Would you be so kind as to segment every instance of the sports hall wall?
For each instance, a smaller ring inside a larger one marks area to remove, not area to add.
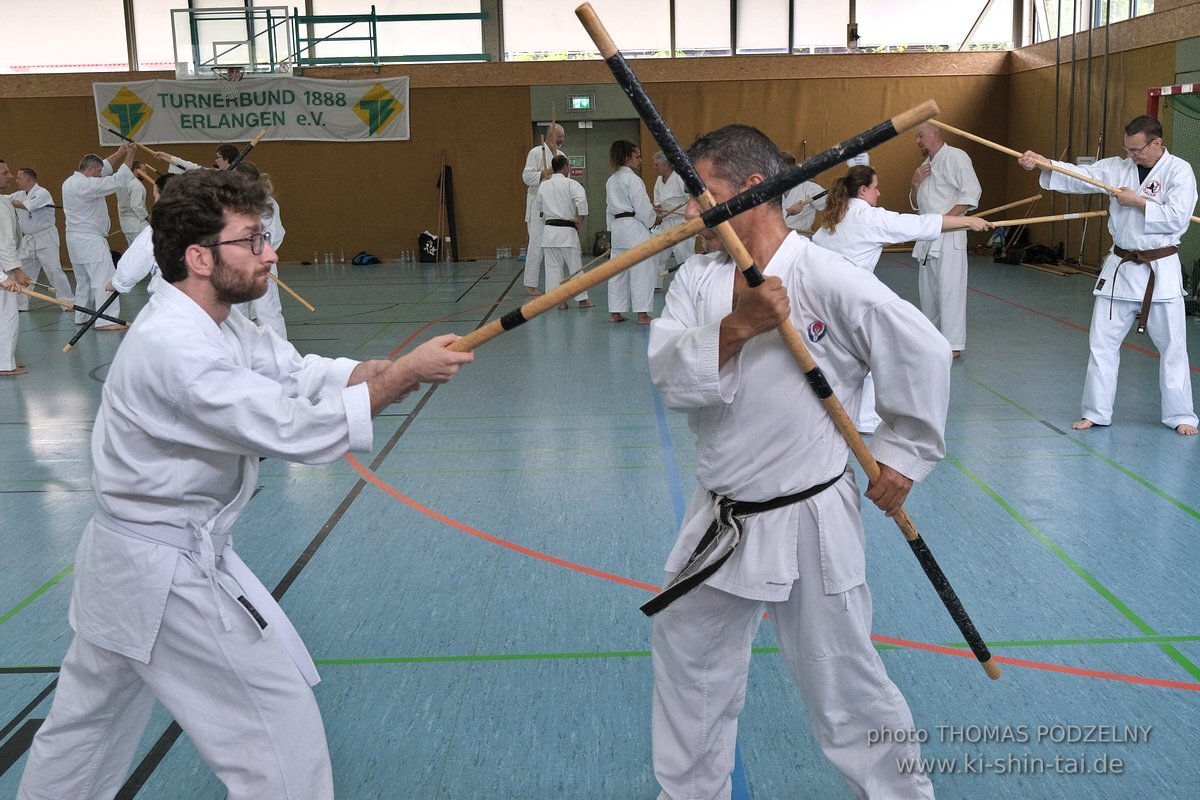
[[[367,250],[388,258],[414,246],[419,231],[437,228],[439,192],[435,182],[443,155],[454,170],[460,256],[485,257],[502,243],[517,248],[525,242],[520,167],[531,142],[531,86],[611,83],[602,62],[565,62],[417,65],[384,69],[384,74],[410,75],[412,140],[399,143],[340,144],[265,141],[251,158],[273,177],[288,233],[282,260],[307,260],[316,252]],[[1055,109],[1065,130],[1064,94],[1055,85],[1053,41],[1012,53],[920,53],[637,60],[633,64],[680,139],[686,143],[699,133],[734,120],[757,125],[797,155],[805,139],[809,156],[931,96],[939,101],[945,122],[1019,149],[1030,147],[1050,155]],[[90,82],[168,77],[161,73],[0,76],[0,155],[13,167],[32,165],[55,195],[82,155],[97,148]],[[1110,27],[1108,154],[1117,154],[1123,122],[1144,109],[1146,87],[1173,83],[1176,37],[1200,34],[1200,2],[1176,2],[1176,7]],[[955,141],[971,153],[984,188],[983,208],[1035,193],[1036,180],[1003,155],[974,144]],[[880,172],[884,206],[907,211],[907,183],[920,158],[910,134],[872,151],[871,162]],[[165,149],[199,163],[212,163],[213,145],[162,145]],[[370,78],[372,69],[309,69],[308,77]],[[643,127],[641,144],[646,156],[657,148]],[[1100,103],[1092,101],[1093,136],[1099,131]],[[1094,41],[1091,68],[1096,75],[1101,68]],[[648,182],[654,177],[648,157],[643,170]],[[830,171],[818,179],[826,185],[838,171]]]

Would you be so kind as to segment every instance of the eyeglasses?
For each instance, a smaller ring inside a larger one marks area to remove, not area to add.
[[[1146,144],[1138,148],[1133,148],[1123,147],[1124,151],[1131,156],[1138,155],[1144,150],[1160,138],[1157,137],[1147,142]]]
[[[248,243],[252,254],[255,255],[261,255],[264,249],[264,243],[270,242],[271,236],[269,232],[260,232],[245,238],[240,239],[220,241],[205,245],[207,247],[216,247],[222,245],[237,244]]]

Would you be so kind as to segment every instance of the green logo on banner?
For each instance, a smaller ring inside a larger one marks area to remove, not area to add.
[[[361,118],[368,127],[371,135],[376,135],[386,128],[400,113],[405,108],[399,100],[380,84],[375,84],[360,100],[353,108],[354,113]]]
[[[127,88],[123,87],[102,110],[102,116],[107,120],[113,123],[122,135],[131,137],[140,129],[153,113],[153,109]]]

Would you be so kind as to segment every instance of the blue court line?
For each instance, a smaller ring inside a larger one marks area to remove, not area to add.
[[[666,417],[666,409],[656,388],[652,385],[651,390],[660,442],[664,456],[666,473],[670,494],[674,508],[677,527],[681,526],[686,509],[686,505],[674,447]],[[735,765],[731,776],[732,784],[731,800],[752,800],[744,769],[740,746],[735,744]]]

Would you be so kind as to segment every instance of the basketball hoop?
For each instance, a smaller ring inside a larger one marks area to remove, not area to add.
[[[237,96],[238,84],[244,77],[244,67],[240,66],[212,66],[212,73],[217,77],[223,95],[227,98],[231,98]]]

